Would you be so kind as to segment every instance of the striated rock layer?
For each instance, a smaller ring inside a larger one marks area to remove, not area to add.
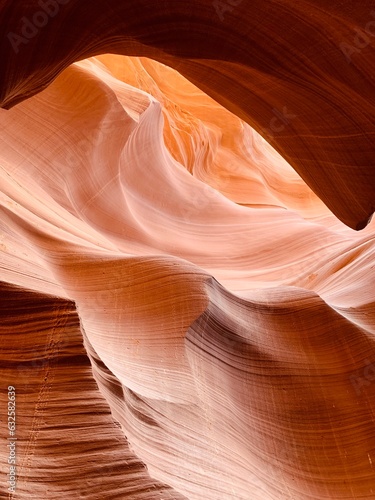
[[[249,41],[254,35],[254,52],[265,67],[250,66],[241,60],[241,45],[226,45],[213,63],[215,41],[206,36],[198,59],[200,37],[191,29],[192,42],[183,49],[183,15],[165,42],[168,22],[142,39],[154,58],[173,64],[239,115],[232,114],[170,68],[148,59],[103,55],[70,65],[42,92],[24,99],[75,59],[106,48],[139,52],[139,46],[120,38],[110,17],[121,15],[108,3],[98,22],[112,26],[111,37],[101,30],[102,43],[75,44],[94,18],[95,8],[83,19],[74,0],[63,6],[75,29],[53,56],[57,44],[44,46],[43,66],[36,71],[43,55],[36,48],[52,31],[53,19],[20,50],[35,48],[35,57],[23,65],[10,54],[0,63],[10,71],[3,87],[6,109],[0,112],[0,171],[2,312],[0,354],[4,406],[9,385],[16,387],[18,484],[14,498],[160,499],[321,500],[373,499],[375,495],[375,390],[374,221],[358,233],[338,221],[324,203],[353,228],[368,209],[373,187],[369,163],[372,131],[365,125],[371,105],[362,108],[357,92],[366,93],[367,63],[363,86],[355,85],[359,65],[337,65],[330,86],[325,87],[324,75],[308,71],[315,58],[300,63],[282,57],[291,46],[279,43],[280,67],[304,68],[305,76],[272,76],[276,66],[266,69],[278,31],[274,30],[268,54],[261,52],[263,30],[269,30],[277,20],[281,31],[288,4],[271,3],[268,24],[260,25],[256,36],[247,24]],[[311,186],[241,117],[248,118],[258,130],[267,115],[252,106],[264,92],[266,110],[276,106],[298,81],[302,98],[297,100],[301,117],[271,140],[293,165]],[[312,39],[333,45],[331,65],[337,48],[327,32],[316,29],[330,18],[338,41],[351,9],[323,8],[306,2],[302,24],[284,32],[287,41],[305,30],[308,49]],[[231,16],[255,23],[257,2],[251,8],[242,4],[211,23],[232,34]],[[141,25],[151,8],[141,2],[133,14]],[[191,21],[213,7],[202,2],[201,8],[191,12]],[[1,449],[3,478],[7,472],[7,446]],[[16,9],[8,4],[6,11],[10,23]],[[70,46],[83,52],[63,56]],[[3,425],[1,437],[6,441],[9,430]],[[319,109],[318,95],[327,106]],[[242,93],[232,90],[244,84]]]
[[[203,0],[186,2],[167,0],[158,3],[148,0],[95,0],[89,7],[79,0],[0,0],[0,23],[3,35],[0,39],[2,85],[0,89],[0,105],[8,108],[43,89],[65,68],[77,60],[107,52],[149,57],[173,67],[260,132],[298,172],[305,181],[337,217],[351,228],[360,229],[366,226],[375,209],[374,143],[373,120],[375,115],[373,74],[375,67],[374,49],[375,13],[373,1],[343,1],[307,0],[301,1],[257,0],[250,2],[242,0]]]
[[[1,291],[1,377],[2,385],[13,385],[16,390],[16,451],[18,479],[15,498],[25,499],[36,498],[56,499],[61,498],[85,498],[184,499],[169,487],[150,478],[144,465],[132,452],[123,434],[112,418],[106,400],[98,393],[82,341],[79,320],[73,302],[5,284],[1,284]],[[9,471],[6,466],[8,454],[4,445],[2,451],[2,465],[1,498],[8,498],[5,478]],[[2,424],[1,439],[3,444],[12,442],[8,439],[9,431]],[[112,383],[113,394],[117,387]]]

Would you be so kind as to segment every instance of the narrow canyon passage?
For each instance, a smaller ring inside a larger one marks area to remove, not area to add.
[[[371,3],[305,1],[301,2],[255,1],[173,3],[94,2],[88,7],[74,0],[11,3],[0,0],[1,51],[0,124],[0,317],[1,442],[0,497],[11,499],[109,499],[370,500],[375,498],[375,277],[375,220],[370,220],[375,206],[374,89],[373,85],[375,20]]]

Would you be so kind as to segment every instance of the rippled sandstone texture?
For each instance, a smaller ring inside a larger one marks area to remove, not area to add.
[[[372,0],[342,2],[321,0],[296,2],[228,0],[226,10],[219,7],[226,3],[206,0],[184,2],[139,0],[120,2],[116,0],[96,0],[88,6],[78,0],[59,0],[54,9],[49,2],[45,16],[34,17],[41,9],[42,0],[13,2],[2,0],[0,4],[0,21],[3,35],[0,41],[2,86],[0,92],[0,105],[8,108],[40,90],[53,80],[59,72],[78,59],[107,52],[150,57],[173,67],[263,134],[293,167],[336,216],[351,228],[364,228],[375,209],[374,142],[373,120],[374,116],[374,6]]]
[[[220,18],[212,5],[203,3],[178,18],[140,3],[125,15],[108,8],[79,15],[81,7],[71,0],[15,54],[9,51],[0,64],[8,72],[2,87],[5,105],[20,103],[0,113],[1,189],[1,375],[4,403],[8,384],[17,388],[18,481],[16,498],[163,498],[267,500],[369,499],[375,498],[374,445],[375,372],[374,221],[358,233],[338,221],[323,203],[352,228],[357,225],[373,187],[372,154],[371,101],[361,108],[359,96],[370,95],[371,44],[352,54],[350,65],[340,43],[355,36],[354,26],[366,26],[366,15],[350,3],[340,7],[306,4],[287,10],[287,4],[239,5]],[[56,74],[75,59],[114,48],[120,52],[146,54],[174,66],[263,133],[313,188],[313,192],[291,167],[250,125],[225,109],[172,70],[147,59],[105,55],[70,65],[40,94],[24,99],[42,78]],[[235,23],[247,16],[248,27],[262,16],[255,31],[242,32],[241,44],[235,44]],[[273,121],[285,107],[295,117],[286,123]],[[2,478],[6,477],[6,446],[1,450]],[[21,14],[31,19],[37,7],[31,3]],[[127,29],[138,43],[116,37]],[[214,34],[192,29],[205,21]],[[331,41],[330,60],[318,49]],[[19,10],[8,4],[7,24]],[[312,52],[298,64],[296,50]],[[3,444],[9,434],[4,424],[0,431]],[[226,45],[217,45],[217,38],[227,33]],[[184,28],[191,38],[183,50]],[[87,33],[83,25],[102,26]],[[304,32],[299,45],[290,39]],[[290,24],[301,8],[299,23]],[[96,32],[106,41],[95,43]],[[357,194],[361,182],[368,190]],[[322,44],[313,49],[311,38]],[[315,60],[315,72],[308,71]]]

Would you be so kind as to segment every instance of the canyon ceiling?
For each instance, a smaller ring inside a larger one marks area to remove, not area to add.
[[[0,319],[1,440],[0,497],[6,499],[262,500],[375,500],[375,220],[370,220],[375,209],[375,9],[372,1],[284,0],[162,1],[139,0],[0,0]]]

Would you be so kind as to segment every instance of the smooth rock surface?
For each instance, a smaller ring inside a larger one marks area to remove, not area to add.
[[[290,75],[291,68],[308,70],[308,60],[284,59],[279,45],[280,64],[291,66],[283,77],[267,76],[242,62],[211,62],[192,55],[199,45],[185,45],[185,53],[168,55],[167,40],[147,40],[151,54],[191,77],[195,70],[211,94],[241,116],[238,118],[172,69],[145,58],[102,55],[66,66],[80,55],[102,51],[116,42],[123,52],[128,45],[116,37],[116,23],[111,25],[113,40],[96,46],[94,29],[90,47],[76,42],[93,20],[94,7],[84,20],[74,0],[60,7],[75,28],[63,43],[62,52],[75,45],[69,57],[49,45],[26,65],[10,56],[0,62],[11,73],[3,80],[4,103],[19,103],[0,114],[1,407],[6,407],[6,387],[13,385],[17,392],[17,466],[19,476],[15,499],[370,500],[375,497],[375,336],[374,221],[360,232],[353,231],[335,217],[324,203],[347,224],[353,227],[373,194],[373,175],[364,157],[372,158],[371,129],[365,127],[372,108],[354,106],[358,66],[336,66],[331,86],[324,87],[324,76],[309,72],[311,86]],[[264,101],[267,110],[283,102],[283,85],[300,86],[301,106],[312,114],[296,119],[292,134],[287,128],[271,141],[284,155],[284,159],[242,118],[256,117],[255,129],[268,122],[261,110],[252,108],[256,75],[265,78],[257,93],[280,92],[279,101]],[[328,32],[316,29],[328,17],[342,28],[352,11],[303,2],[306,14],[298,29],[305,29],[310,12],[309,36],[328,44]],[[35,47],[50,33],[52,37],[54,19],[21,49]],[[281,25],[287,4],[274,4],[267,14]],[[44,90],[28,99],[47,74],[54,75],[67,68]],[[109,3],[97,23],[119,16]],[[245,2],[227,13],[241,17],[245,11],[254,13]],[[295,152],[298,168],[310,188],[286,160]],[[0,450],[3,479],[6,475],[7,446]],[[345,120],[339,118],[339,103],[346,100]],[[327,108],[319,108],[310,95],[319,95]],[[151,12],[141,1],[139,19]],[[164,57],[154,55],[152,46],[166,50]],[[243,94],[231,91],[231,85],[244,85]],[[0,431],[4,444],[8,436],[6,425]],[[9,22],[16,9],[7,3]],[[334,82],[341,81],[342,89],[334,93]],[[218,68],[210,81],[208,68]],[[362,183],[367,189],[359,195],[357,189]],[[227,70],[227,86],[220,87]],[[203,48],[209,55],[211,40]]]

